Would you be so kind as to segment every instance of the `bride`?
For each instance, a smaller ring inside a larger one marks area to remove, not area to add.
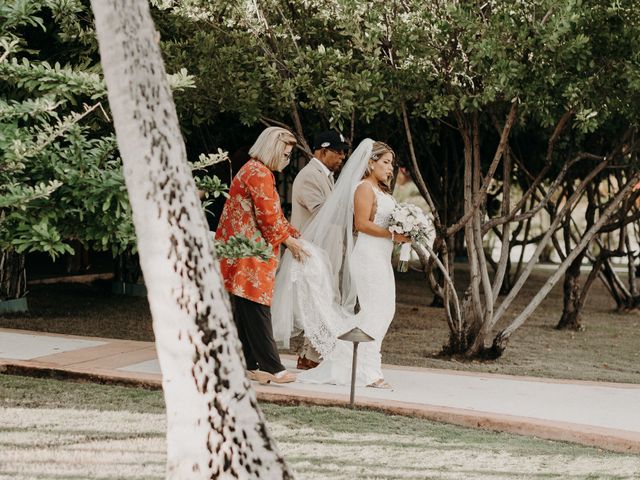
[[[390,216],[396,204],[389,191],[395,155],[389,145],[366,138],[360,144],[346,163],[331,195],[302,233],[301,238],[309,255],[304,262],[294,261],[290,253],[286,252],[277,275],[273,303],[274,338],[287,347],[290,337],[302,329],[306,336],[321,355],[323,360],[318,367],[298,374],[298,381],[308,383],[346,384],[350,383],[352,346],[350,342],[338,341],[337,337],[356,326],[374,338],[373,342],[364,343],[360,346],[356,385],[383,388],[391,388],[384,380],[381,368],[381,344],[395,313],[395,282],[390,259],[394,242],[410,242],[407,237],[391,233],[388,228]]]

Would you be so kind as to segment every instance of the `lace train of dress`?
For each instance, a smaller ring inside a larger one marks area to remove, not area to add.
[[[311,243],[301,240],[309,256],[304,262],[292,262],[291,267],[291,278],[292,288],[290,292],[293,297],[293,307],[296,318],[300,320],[304,327],[305,336],[319,353],[322,358],[327,358],[334,349],[338,341],[337,337],[349,329],[355,317],[343,311],[339,305],[339,298],[336,298],[337,287],[332,283],[335,281],[330,264],[323,250]]]
[[[361,343],[358,348],[358,359],[356,385],[361,386],[369,385],[383,378],[381,367],[381,344],[395,313],[395,282],[391,260],[393,244],[390,239],[371,236],[360,232],[349,258],[351,276],[356,285],[360,310],[356,315],[347,315],[341,312],[341,316],[336,320],[329,321],[332,329],[336,334],[333,338],[357,326],[375,339],[373,342]],[[323,360],[318,367],[302,372],[298,375],[298,381],[305,383],[321,383],[345,385],[350,383],[353,346],[351,342],[337,340],[327,356],[323,354]],[[374,222],[386,228],[395,203],[392,197],[374,188],[376,195],[377,205]],[[331,310],[331,318],[336,319],[335,310]]]

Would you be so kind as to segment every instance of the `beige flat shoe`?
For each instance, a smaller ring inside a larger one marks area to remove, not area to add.
[[[286,371],[281,375],[276,375],[265,371],[259,370],[251,370],[247,371],[247,375],[250,380],[260,382],[258,383],[262,385],[266,385],[271,382],[281,384],[294,382],[296,379],[296,375],[290,372]]]
[[[281,375],[271,375],[274,377],[270,380],[276,383],[282,383],[280,384],[295,382],[296,378],[297,378],[295,374],[288,371],[285,371],[285,373]]]
[[[247,371],[247,376],[250,380],[259,382],[259,384],[263,385],[267,385],[271,381],[275,379],[275,376],[267,372],[263,371],[259,370],[253,370]]]

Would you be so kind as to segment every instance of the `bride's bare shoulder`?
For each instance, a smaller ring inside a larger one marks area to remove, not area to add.
[[[355,190],[355,194],[358,195],[365,195],[370,196],[375,194],[374,188],[375,188],[371,183],[365,180],[361,180],[357,185]]]

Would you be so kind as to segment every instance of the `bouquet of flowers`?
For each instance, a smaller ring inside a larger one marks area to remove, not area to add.
[[[435,232],[431,221],[418,206],[408,203],[401,203],[396,206],[391,215],[389,230],[393,233],[404,235],[411,238],[412,242],[427,244],[431,244],[435,237]],[[409,261],[411,257],[411,243],[404,243],[401,247],[397,271],[402,272],[408,271]]]

